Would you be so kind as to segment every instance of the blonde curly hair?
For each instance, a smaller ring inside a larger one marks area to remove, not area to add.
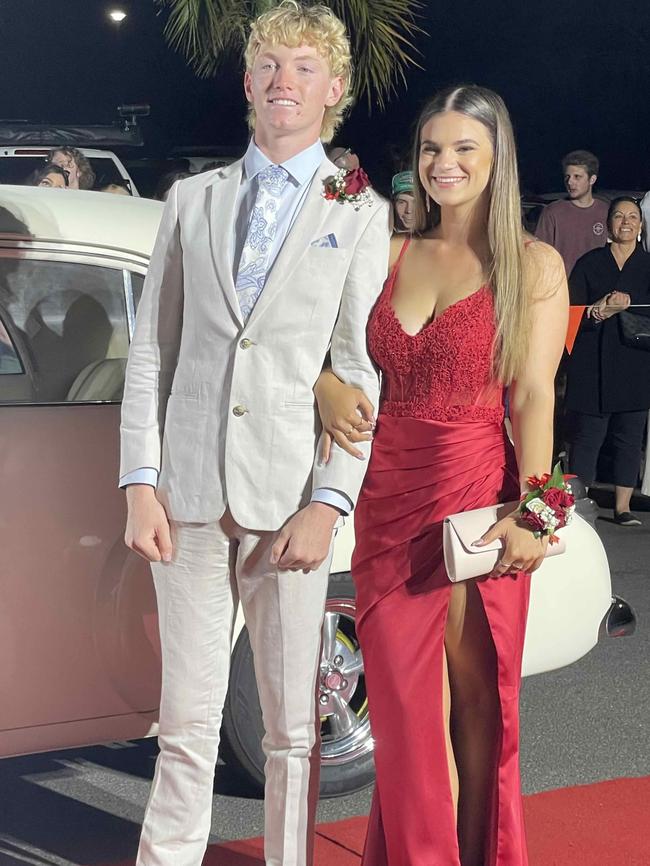
[[[349,41],[343,22],[328,8],[322,5],[304,6],[296,0],[284,0],[278,6],[259,16],[251,25],[251,31],[245,53],[246,70],[250,73],[261,46],[266,43],[273,45],[279,44],[292,48],[304,45],[312,46],[328,63],[331,77],[341,77],[343,84],[343,93],[336,105],[325,108],[320,137],[325,144],[331,141],[351,103],[352,63]],[[253,106],[249,104],[248,123],[252,131],[255,127],[255,112]]]

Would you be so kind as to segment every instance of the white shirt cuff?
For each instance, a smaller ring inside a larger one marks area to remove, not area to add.
[[[147,467],[137,469],[122,476],[119,481],[119,487],[122,488],[132,484],[147,484],[155,488],[157,487],[158,477],[158,472],[155,468]]]
[[[311,501],[324,503],[332,506],[338,509],[343,515],[349,515],[353,508],[353,504],[349,497],[340,491],[329,488],[317,488],[312,492]]]

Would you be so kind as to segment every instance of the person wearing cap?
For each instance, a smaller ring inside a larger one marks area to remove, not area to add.
[[[413,204],[414,200],[413,189],[413,172],[409,170],[397,173],[393,176],[391,186],[391,196],[393,208],[394,226],[395,233],[411,232],[413,226],[414,216]]]

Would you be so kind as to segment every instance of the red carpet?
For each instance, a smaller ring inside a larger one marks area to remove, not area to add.
[[[650,866],[650,777],[610,780],[585,786],[553,790],[525,798],[526,824],[531,866]]]
[[[530,866],[650,866],[650,777],[608,781],[584,786],[559,789],[525,797],[525,809],[530,861]],[[315,866],[359,866],[366,824],[365,817],[356,817],[339,822],[318,825],[315,849]],[[248,839],[209,846],[203,866],[264,866],[262,839]],[[119,866],[132,866],[131,862]]]

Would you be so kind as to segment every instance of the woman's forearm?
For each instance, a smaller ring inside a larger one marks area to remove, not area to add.
[[[530,389],[514,385],[511,390],[509,406],[514,445],[519,475],[520,491],[528,490],[526,479],[532,475],[540,476],[551,471],[551,464],[553,453],[553,422],[555,397],[553,383],[545,387],[539,386]]]
[[[324,367],[321,372],[314,386],[313,390],[317,400],[328,396],[328,387],[336,388],[336,385],[340,385],[341,383],[337,376],[333,372],[331,367]]]

